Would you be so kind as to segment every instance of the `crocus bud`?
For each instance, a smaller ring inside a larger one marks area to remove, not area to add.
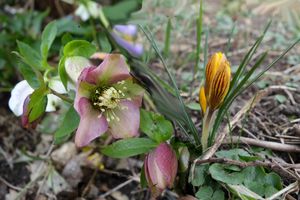
[[[224,54],[220,52],[218,52],[213,55],[210,59],[206,67],[206,77],[204,89],[207,105],[208,108],[213,111],[217,109],[222,103],[229,90],[231,73],[230,64]],[[203,96],[202,92],[200,89],[200,96],[202,95]],[[201,98],[204,99],[203,97]]]
[[[146,156],[144,164],[145,174],[148,184],[152,192],[152,195],[156,196],[160,195],[160,194],[164,189],[172,187],[177,173],[178,164],[177,161],[176,154],[172,148],[166,143],[161,143],[156,149],[151,152]]]

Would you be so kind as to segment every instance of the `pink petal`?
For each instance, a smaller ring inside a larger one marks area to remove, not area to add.
[[[108,128],[108,124],[104,116],[100,116],[100,112],[99,112],[93,108],[89,100],[88,99],[83,97],[79,100],[78,105],[78,110],[77,110],[80,116],[80,121],[79,126],[76,133],[75,140],[75,144],[79,147],[85,146],[89,144],[91,141],[100,136],[106,132]]]
[[[87,98],[91,97],[90,96],[90,94],[94,87],[96,87],[95,83],[89,78],[91,73],[96,67],[88,67],[83,69],[78,79],[76,94],[74,102],[74,107],[77,112],[79,112],[79,100],[84,97]]]
[[[114,138],[128,138],[133,137],[139,135],[138,128],[139,130],[140,120],[140,115],[139,106],[134,103],[134,102],[126,100],[125,100],[121,102],[120,103],[118,108],[113,110],[115,114],[119,119],[119,121],[116,119],[110,121],[109,123],[110,127],[110,131],[112,134]],[[111,113],[109,111],[106,113],[107,119]]]
[[[101,84],[111,84],[126,79],[130,77],[128,64],[127,65],[123,56],[119,54],[108,54],[100,65],[92,71],[91,72],[91,76],[90,80],[93,80],[94,83]]]
[[[167,144],[165,143],[161,143],[155,150],[155,162],[156,162],[159,169],[165,178],[166,181],[168,185],[168,187],[172,187],[174,180],[176,176],[178,164],[176,156],[176,154],[172,148]]]

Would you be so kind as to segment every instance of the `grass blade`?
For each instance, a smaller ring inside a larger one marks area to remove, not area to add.
[[[171,36],[170,38],[171,32],[172,27],[171,20],[169,17],[166,29],[165,40],[165,42],[163,54],[164,56],[168,57],[170,46],[170,42]]]

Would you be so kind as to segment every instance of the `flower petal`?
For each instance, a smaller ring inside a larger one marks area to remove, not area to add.
[[[74,107],[77,112],[79,112],[79,101],[82,97],[89,98],[90,96],[91,91],[96,87],[95,83],[93,79],[91,79],[91,74],[93,70],[95,70],[96,67],[88,67],[83,69],[79,77],[78,78],[76,94],[74,102]]]
[[[206,66],[206,72],[205,77],[206,75],[205,86],[205,93],[206,97],[208,97],[210,92],[212,83],[215,76],[218,70],[223,67],[226,60],[227,60],[225,55],[223,53],[219,52],[218,52],[213,55],[212,56],[209,60],[209,61]]]
[[[155,163],[156,163],[159,170],[163,175],[165,178],[168,187],[172,187],[172,185],[176,176],[178,164],[176,156],[176,154],[172,148],[167,144],[165,143],[161,143],[155,150]]]
[[[30,86],[26,80],[23,80],[15,85],[11,92],[11,96],[8,103],[9,107],[13,113],[17,116],[21,116],[23,112],[23,105],[26,98],[29,95],[34,91]]]
[[[85,146],[89,144],[91,141],[100,136],[106,132],[108,128],[108,124],[104,116],[100,116],[100,112],[94,109],[93,108],[89,100],[88,99],[83,97],[79,100],[78,105],[78,112],[80,116],[80,122],[76,133],[75,140],[75,144],[79,147]]]
[[[134,36],[132,37],[136,36],[137,32],[137,26],[135,25],[116,25],[113,27],[114,31],[120,32],[122,34],[128,35],[130,36]]]
[[[90,61],[86,58],[81,56],[75,56],[71,57],[68,57],[65,62],[65,68],[66,72],[73,83],[76,83],[82,71],[85,67],[91,66],[91,65]]]
[[[129,67],[126,62],[124,57],[122,55],[118,54],[108,54],[100,65],[92,71],[91,70],[90,76],[91,80],[92,80],[99,85],[104,84],[112,84],[130,77],[129,71]]]
[[[142,97],[143,97],[145,91],[140,85],[136,84],[132,78],[129,78],[125,80],[112,85],[114,88],[123,92],[124,96],[122,97],[125,99],[129,99],[134,102],[139,106],[141,106],[142,101]]]
[[[119,108],[114,109],[113,112],[119,119],[118,121],[116,118],[112,120],[111,121],[112,111],[107,111],[105,114],[107,119],[111,118],[110,119],[109,126],[110,124],[110,129],[109,129],[114,138],[128,138],[133,137],[139,135],[138,128],[139,130],[140,120],[140,115],[139,106],[134,103],[134,102],[126,100],[125,100],[121,102],[120,103],[118,107]]]
[[[204,115],[204,114],[206,111],[207,105],[205,93],[205,90],[203,86],[201,86],[199,93],[199,102],[201,107],[202,113],[203,117]]]
[[[116,33],[112,32],[111,34],[112,36],[119,45],[126,50],[133,56],[136,57],[140,57],[143,53],[143,48],[142,44],[136,43],[129,41],[126,40],[122,38],[118,35]]]

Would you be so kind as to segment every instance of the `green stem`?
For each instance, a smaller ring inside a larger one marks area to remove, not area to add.
[[[65,95],[59,93],[51,89],[50,88],[51,93],[56,96],[67,102],[72,104],[73,102],[73,100],[69,98]]]
[[[211,122],[214,111],[209,109],[208,107],[206,114],[205,112],[205,115],[203,121],[202,135],[201,140],[202,148],[202,152],[203,152],[207,149],[208,145],[208,139],[210,130],[212,126],[211,127]]]

